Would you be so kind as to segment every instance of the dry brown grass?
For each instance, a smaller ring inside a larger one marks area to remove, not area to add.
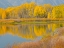
[[[62,27],[57,29],[56,28],[55,33],[56,35],[60,36],[64,35],[64,27]]]
[[[27,42],[16,45],[13,45],[12,48],[42,48],[42,42],[38,41],[36,42]]]
[[[26,42],[18,44],[14,44],[14,45],[7,47],[10,48],[64,48],[64,36],[60,36],[56,37],[48,38],[38,41],[34,42]]]

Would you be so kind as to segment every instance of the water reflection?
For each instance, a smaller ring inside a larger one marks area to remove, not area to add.
[[[27,39],[34,39],[38,37],[41,37],[49,33],[52,33],[53,35],[53,33],[56,28],[63,27],[64,25],[63,23],[60,23],[56,24],[26,24],[14,25],[0,25],[0,36],[2,36],[6,34],[10,34],[14,36],[16,36]]]

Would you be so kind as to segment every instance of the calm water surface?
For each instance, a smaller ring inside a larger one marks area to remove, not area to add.
[[[53,35],[55,29],[56,30],[58,28],[63,27],[64,25],[64,23],[53,23],[55,24],[49,23],[51,24],[25,24],[11,25],[6,24],[8,25],[0,25],[0,48],[4,48],[5,46],[14,44],[15,43],[27,42],[32,41],[36,41],[41,39],[45,36],[47,35],[45,34],[49,34]]]

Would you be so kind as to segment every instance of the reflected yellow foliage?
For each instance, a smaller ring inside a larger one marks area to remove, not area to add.
[[[52,29],[53,27],[52,31],[54,32],[55,29],[61,27],[61,24],[57,23],[59,24],[52,24]]]
[[[6,33],[6,26],[5,25],[1,26],[0,24],[0,35],[5,35]]]
[[[34,31],[37,37],[38,36],[42,36],[46,33],[46,29],[45,26],[34,26]]]
[[[31,39],[35,39],[40,36],[41,37],[47,38],[45,37],[50,36],[54,33],[54,31],[55,29],[60,27],[63,26],[64,26],[63,24],[50,24],[46,25],[48,24],[44,25],[35,25],[31,24],[33,25],[29,24],[22,24],[20,25],[0,25],[0,35],[10,34],[14,36],[17,36],[22,38]],[[51,33],[52,33],[52,34],[51,35]]]

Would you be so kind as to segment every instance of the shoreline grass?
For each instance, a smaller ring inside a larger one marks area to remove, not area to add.
[[[50,18],[22,18],[20,19],[0,19],[0,24],[44,24],[57,23],[64,23],[64,19],[62,18],[54,18],[56,19]]]
[[[0,24],[49,24],[53,23],[51,24],[56,23],[64,23],[64,21],[24,21],[16,22],[18,21],[11,22],[7,21],[9,22],[0,22]]]

